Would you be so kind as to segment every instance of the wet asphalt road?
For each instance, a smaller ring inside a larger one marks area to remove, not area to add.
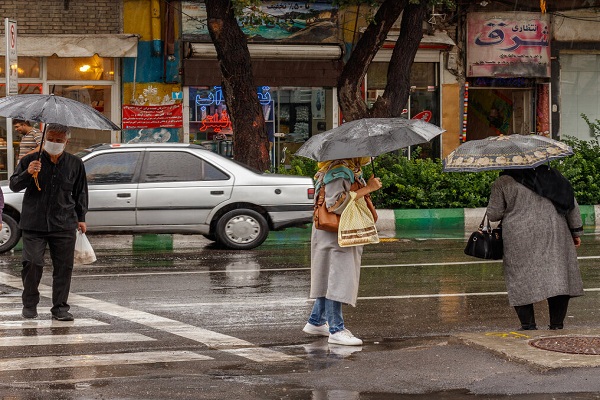
[[[358,307],[344,307],[346,326],[366,342],[358,348],[328,345],[326,338],[310,337],[301,332],[312,304],[306,300],[310,282],[308,231],[297,230],[275,233],[257,250],[238,252],[218,249],[202,238],[190,237],[188,244],[172,250],[133,250],[119,244],[123,237],[90,237],[99,258],[95,264],[75,268],[70,299],[76,323],[50,324],[50,298],[44,297],[39,307],[40,317],[28,325],[19,317],[19,253],[0,255],[0,399],[326,399],[457,399],[468,398],[503,399],[600,399],[599,368],[570,368],[546,370],[507,359],[484,349],[466,345],[452,335],[462,332],[508,332],[518,327],[516,316],[507,303],[500,262],[484,262],[463,255],[464,238],[450,233],[447,238],[390,240],[365,248]],[[566,324],[571,328],[584,327],[599,328],[600,236],[586,235],[579,253],[586,296],[572,300]],[[545,304],[536,305],[538,326],[548,325]],[[42,283],[42,295],[48,297],[51,272],[46,270]]]

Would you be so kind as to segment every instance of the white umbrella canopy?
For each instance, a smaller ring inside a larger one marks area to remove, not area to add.
[[[51,94],[24,94],[20,95],[8,96],[0,99],[0,116],[17,119],[47,123],[54,123],[72,127],[101,130],[121,130],[121,128],[115,124],[102,114],[93,108],[75,100]]]
[[[366,118],[348,122],[328,131],[314,135],[299,148],[295,154],[318,161],[323,161],[361,157],[373,157],[402,148],[428,142],[446,130],[437,126],[419,119],[393,118]]]
[[[448,155],[443,161],[443,172],[476,172],[490,170],[517,169],[533,168],[553,160],[563,158],[573,154],[572,148],[565,143],[535,134],[530,135],[512,134],[513,135],[494,136],[479,140],[472,140],[462,144]]]

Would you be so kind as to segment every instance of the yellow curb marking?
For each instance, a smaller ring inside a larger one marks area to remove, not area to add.
[[[510,332],[489,332],[484,335],[489,336],[495,336],[503,338],[512,338],[527,339],[532,338],[528,335],[512,331]]]

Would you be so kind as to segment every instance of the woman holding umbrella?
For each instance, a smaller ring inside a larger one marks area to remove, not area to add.
[[[311,284],[310,297],[315,299],[314,306],[303,331],[309,334],[329,337],[328,343],[344,345],[362,345],[362,340],[356,337],[345,327],[342,312],[342,304],[349,304],[355,306],[357,297],[363,246],[339,247],[337,233],[316,229],[313,223],[311,239]],[[381,180],[372,176],[366,183],[362,175],[361,167],[371,162],[369,157],[318,162],[319,170],[315,176],[316,186],[315,201],[320,190],[325,190],[325,205],[330,212],[341,214],[352,198],[349,194],[353,183],[358,182],[359,189],[355,190],[357,199],[381,188]]]
[[[444,172],[475,172],[489,170],[502,170],[499,178],[493,184],[486,214],[491,222],[502,221],[503,253],[503,267],[510,305],[515,308],[523,330],[537,329],[534,314],[533,303],[547,300],[549,305],[550,329],[562,329],[570,297],[583,295],[582,280],[578,265],[576,249],[581,243],[580,236],[583,230],[580,211],[570,182],[556,170],[548,166],[549,161],[573,155],[573,149],[565,143],[536,134],[528,135],[515,134],[468,141],[449,154],[444,161]]]
[[[583,286],[577,259],[576,249],[581,243],[580,236],[583,231],[580,211],[570,182],[556,170],[546,165],[541,165],[535,168],[504,170],[493,184],[487,210],[489,221],[502,221],[504,252],[503,265],[509,300],[509,304],[515,308],[522,330],[537,330],[533,303],[544,300],[548,301],[550,322],[549,329],[562,329],[570,298],[583,295]]]

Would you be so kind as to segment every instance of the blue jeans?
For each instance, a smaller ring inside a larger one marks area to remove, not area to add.
[[[316,326],[320,326],[328,322],[330,333],[335,333],[344,330],[344,323],[342,313],[342,303],[337,301],[330,300],[323,297],[317,297],[315,300],[311,314],[308,320],[309,323]]]

